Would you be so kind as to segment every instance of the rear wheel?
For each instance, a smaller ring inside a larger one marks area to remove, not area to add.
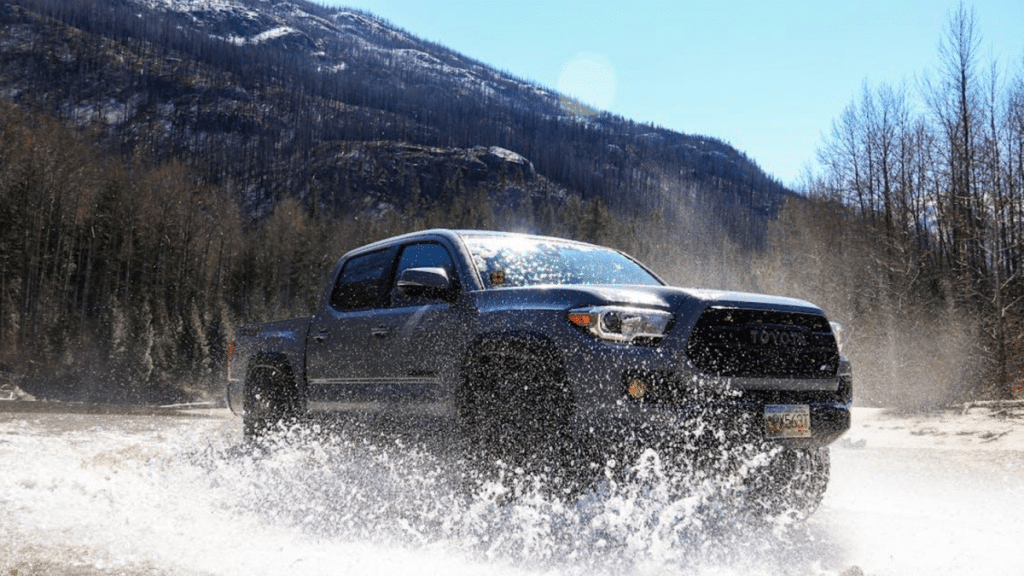
[[[269,432],[279,426],[296,420],[299,412],[298,399],[293,376],[289,367],[278,361],[255,364],[250,370],[246,379],[244,396],[243,433],[245,440],[251,441],[264,437]]]

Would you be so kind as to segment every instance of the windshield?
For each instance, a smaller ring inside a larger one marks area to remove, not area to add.
[[[486,288],[495,288],[542,285],[591,284],[634,285],[662,285],[660,281],[636,262],[616,251],[599,247],[544,238],[508,236],[467,235],[463,236]]]

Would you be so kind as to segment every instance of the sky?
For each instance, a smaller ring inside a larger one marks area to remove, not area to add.
[[[369,12],[422,39],[433,41],[500,70],[575,97],[598,108],[640,123],[649,123],[683,133],[715,137],[736,147],[784,184],[797,187],[807,169],[815,169],[815,152],[844,108],[861,95],[867,85],[873,92],[883,83],[915,89],[921,78],[939,67],[939,43],[959,0],[855,0],[703,1],[418,0],[320,0],[331,6],[356,8]],[[977,0],[963,5],[974,11],[983,62],[995,61],[1005,78],[1024,73],[1024,0]]]

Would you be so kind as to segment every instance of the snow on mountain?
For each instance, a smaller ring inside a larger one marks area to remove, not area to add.
[[[305,200],[332,191],[324,203],[337,210],[368,205],[399,206],[414,193],[437,197],[423,185],[444,185],[444,177],[416,175],[429,181],[410,186],[404,156],[384,159],[384,180],[335,165],[337,143],[410,142],[421,146],[460,149],[497,145],[528,158],[544,181],[525,194],[592,197],[632,214],[670,207],[682,214],[715,214],[707,233],[727,235],[742,246],[762,246],[766,225],[792,194],[745,156],[724,142],[641,125],[568,102],[549,89],[509,75],[438,44],[422,40],[368,13],[327,7],[301,0],[124,0],[60,6],[47,0],[16,0],[6,12],[11,23],[0,36],[5,58],[0,91],[24,106],[41,107],[78,126],[98,124],[107,139],[126,150],[151,149],[159,159],[182,158],[216,182],[231,180],[243,199],[244,213],[253,218],[265,217],[279,198],[293,196]],[[37,47],[51,43],[70,57],[63,60],[41,57]],[[367,195],[367,187],[387,191],[383,196]]]
[[[509,92],[510,88],[527,89],[532,96],[557,101],[557,95],[549,90],[508,77],[482,64],[423,41],[368,14],[350,10],[326,8],[298,0],[129,0],[142,8],[160,13],[165,17],[178,17],[200,32],[236,45],[272,44],[306,56],[322,71],[343,72],[351,65],[343,59],[346,49],[355,48],[401,66],[446,77],[457,82],[464,94],[478,94],[491,97]]]

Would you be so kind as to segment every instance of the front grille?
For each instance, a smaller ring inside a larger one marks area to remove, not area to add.
[[[814,314],[718,307],[707,308],[699,319],[689,339],[686,350],[690,359],[701,372],[710,376],[815,379],[835,377],[838,369],[839,353],[830,325],[824,316]]]

